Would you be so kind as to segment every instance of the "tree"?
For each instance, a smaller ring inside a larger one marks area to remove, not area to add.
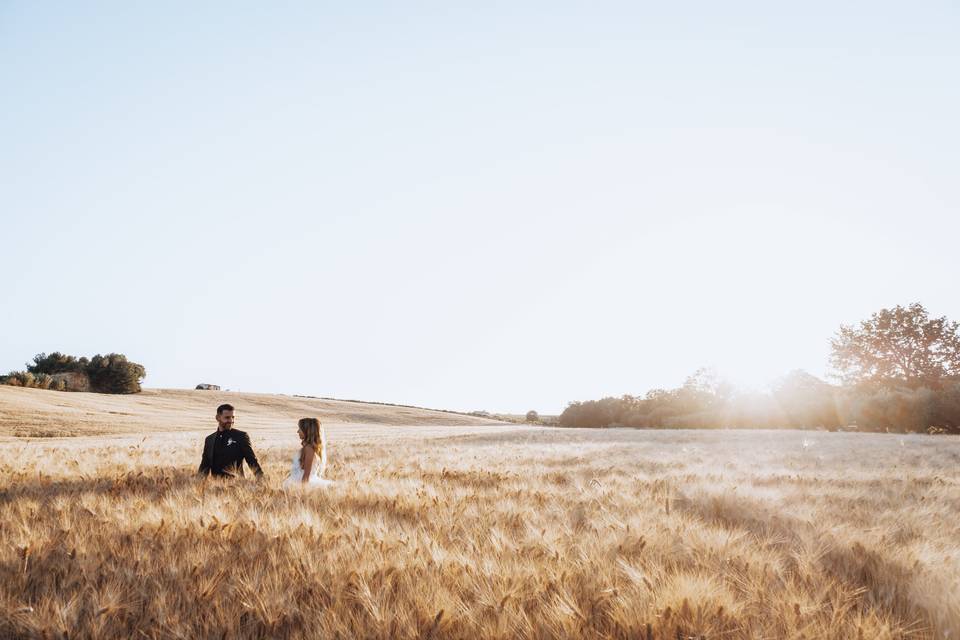
[[[539,415],[535,410],[531,410],[526,413],[526,421],[529,422],[534,423],[539,421]]]
[[[728,400],[735,394],[735,386],[725,379],[712,367],[701,367],[686,379],[682,389],[689,393],[720,400]]]
[[[933,424],[936,394],[931,389],[922,387],[913,389],[902,388],[893,388],[860,389],[850,397],[850,414],[858,426],[869,431],[906,432],[924,432]]]
[[[960,376],[960,325],[943,317],[930,319],[926,309],[918,302],[905,307],[899,305],[891,309],[883,309],[856,326],[842,325],[835,337],[831,340],[831,363],[843,383],[855,385],[872,385],[884,388],[904,387],[913,388],[923,387],[938,388],[948,379]]]
[[[112,353],[105,356],[97,354],[90,360],[87,370],[91,385],[94,390],[103,393],[117,393],[122,394],[141,392],[140,382],[146,375],[145,368],[140,364],[127,360],[126,355]]]
[[[565,427],[599,428],[609,426],[618,422],[624,408],[624,400],[620,398],[608,397],[596,401],[574,402],[570,403],[562,413],[559,419],[559,425]]]
[[[48,355],[44,353],[37,354],[34,358],[32,364],[27,363],[27,371],[34,374],[53,374],[65,372],[85,372],[89,362],[87,358],[83,357],[78,359],[74,356],[63,354],[59,352],[54,352]]]
[[[772,388],[773,397],[790,422],[790,426],[798,428],[822,427],[835,431],[841,424],[838,408],[838,400],[834,387],[803,370],[794,370],[776,382]]]

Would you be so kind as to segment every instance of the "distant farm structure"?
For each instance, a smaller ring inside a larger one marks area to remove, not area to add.
[[[222,389],[219,385],[203,383],[199,383],[201,384],[196,385],[195,390],[206,390],[219,391]]]

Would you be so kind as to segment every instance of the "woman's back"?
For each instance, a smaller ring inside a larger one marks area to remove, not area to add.
[[[290,476],[286,479],[286,484],[303,484],[328,486],[334,483],[322,477],[326,464],[325,447],[322,454],[318,456],[312,449],[306,446],[292,456]],[[305,471],[304,460],[310,458],[312,453],[312,463],[309,463],[310,470],[306,481],[304,481],[304,475]]]
[[[291,465],[291,472],[285,484],[329,485],[333,482],[322,478],[326,467],[327,457],[325,432],[322,428],[317,418],[303,418],[298,423],[298,435],[301,440],[301,448],[299,452],[294,454]]]

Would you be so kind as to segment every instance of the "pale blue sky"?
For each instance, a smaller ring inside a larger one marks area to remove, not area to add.
[[[884,306],[920,300],[935,314],[960,319],[957,279],[960,232],[960,8],[953,2],[659,3],[342,3],[347,9],[315,3],[19,3],[0,0],[0,309],[0,370],[17,369],[36,352],[124,352],[147,367],[149,387],[188,387],[208,381],[236,390],[311,394],[464,409],[558,412],[570,401],[677,385],[698,366],[712,365],[738,382],[757,384],[797,367],[824,375],[830,334]]]

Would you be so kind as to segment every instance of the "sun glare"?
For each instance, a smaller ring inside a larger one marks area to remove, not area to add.
[[[715,367],[718,378],[734,387],[739,392],[747,393],[769,391],[776,381],[788,373],[790,368],[770,363],[762,364],[751,360],[747,360],[734,364],[719,365]]]

